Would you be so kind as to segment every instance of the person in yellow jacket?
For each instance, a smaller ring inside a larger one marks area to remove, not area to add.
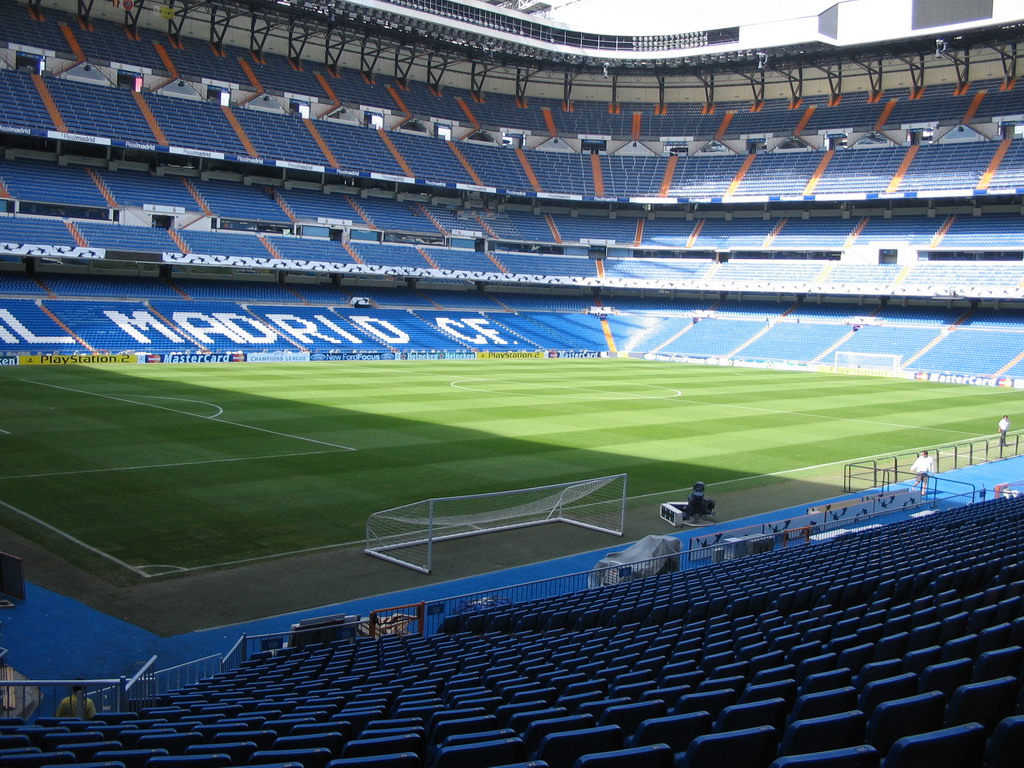
[[[94,702],[84,694],[84,688],[80,685],[74,685],[71,690],[71,694],[63,699],[58,706],[56,716],[64,718],[75,718],[83,720],[90,720],[95,717],[96,709]]]

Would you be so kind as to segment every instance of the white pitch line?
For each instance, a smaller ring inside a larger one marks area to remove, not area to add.
[[[0,505],[40,526],[96,555],[104,558],[134,573],[145,576],[138,568],[74,537],[62,530],[12,505],[0,500]]]
[[[103,398],[136,405],[164,410],[183,416],[187,416],[246,429],[262,432],[280,437],[313,443],[347,451],[356,451],[356,448],[332,443],[325,441],[276,431],[251,425],[230,421],[218,418],[193,414],[164,406],[139,401],[124,397],[92,392],[53,384],[28,380],[23,380],[25,382],[66,391]],[[213,404],[203,403],[216,408]]]
[[[710,484],[715,487],[719,487],[745,481],[784,476],[807,471],[832,467],[882,457],[888,457],[894,455],[890,452],[818,464],[776,472],[753,475],[748,475]],[[631,500],[662,496],[667,494],[688,493],[691,488],[682,488],[627,497]],[[914,453],[923,449],[907,449],[905,453]]]
[[[112,472],[124,472],[155,469],[161,469],[188,466],[198,466],[223,463],[254,461],[320,455],[342,452],[338,450],[324,450],[259,456],[241,457],[146,465],[140,465],[73,470],[66,471],[20,475],[12,475],[0,476],[0,481],[14,479],[30,479],[49,478],[62,476],[105,473]]]
[[[801,416],[811,419],[816,419],[873,425],[904,429],[915,429],[962,435],[971,438],[985,436],[978,433],[937,427],[921,426],[868,419],[853,418],[789,410],[767,408],[742,404],[710,402],[682,397],[682,392],[660,385],[646,385],[676,392],[679,396],[672,395],[664,397],[637,395],[630,393],[604,393],[595,389],[596,394],[616,395],[628,399],[661,399],[713,408],[727,408],[791,416]],[[449,382],[452,387],[465,389],[471,391],[483,391],[459,386],[464,381],[483,381],[501,384],[509,384],[509,379],[482,378],[458,379]],[[492,394],[516,395],[524,393],[506,392],[488,392]],[[533,382],[516,380],[510,383],[520,384]],[[556,397],[559,395],[545,395],[549,397]],[[563,387],[568,390],[575,387]],[[579,388],[586,392],[587,388]]]
[[[674,399],[682,396],[681,390],[659,385],[643,384],[635,385],[664,391],[670,394],[658,395],[649,395],[633,392],[620,392],[580,386],[570,386],[560,383],[551,383],[547,381],[537,381],[520,382],[516,381],[516,385],[527,384],[539,387],[564,390],[584,393],[584,396],[595,396],[602,399],[610,397],[618,397],[628,399]],[[514,396],[519,395],[534,397],[572,397],[575,395],[557,394],[548,394],[532,392],[495,392],[484,389],[479,389],[468,386],[466,382],[483,381],[496,381],[492,379],[461,379],[450,382],[451,387],[458,389],[486,394],[494,394]],[[503,384],[508,384],[508,380],[497,380]]]

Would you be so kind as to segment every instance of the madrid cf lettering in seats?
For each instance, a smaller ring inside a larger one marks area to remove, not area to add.
[[[0,352],[113,352],[180,353],[199,349],[211,353],[233,351],[369,351],[505,349],[511,346],[543,348],[543,339],[532,340],[502,324],[500,315],[466,312],[424,313],[404,310],[242,305],[231,302],[180,302],[161,300],[149,302],[75,301],[51,300],[38,303],[30,300],[10,300],[0,307]]]

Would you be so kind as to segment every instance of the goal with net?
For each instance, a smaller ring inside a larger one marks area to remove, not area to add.
[[[902,356],[896,354],[866,353],[843,351],[836,351],[832,370],[836,373],[846,373],[864,375],[891,376],[897,376],[902,368]]]
[[[374,513],[367,519],[365,553],[426,573],[431,573],[434,542],[508,529],[554,522],[562,522],[621,536],[624,526],[627,474],[615,475],[517,490],[429,499]]]

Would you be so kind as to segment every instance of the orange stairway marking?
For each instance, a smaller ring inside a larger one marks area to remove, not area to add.
[[[405,104],[404,102],[393,86],[389,84],[385,88],[401,112],[407,116],[411,117],[412,113]]]
[[[145,100],[141,93],[133,90],[131,93],[141,113],[145,119],[158,144],[168,145],[169,142],[154,114]]]
[[[189,246],[175,229],[169,229],[168,233],[172,239],[178,246],[181,250],[180,253],[186,254],[190,252]]]
[[[411,178],[415,178],[415,174],[401,153],[388,134],[384,129],[380,128],[376,131],[406,175]]]
[[[334,106],[340,104],[340,100],[327,80],[320,71],[318,71],[313,74]]]
[[[455,142],[449,140],[446,143],[451,151],[466,171],[475,184],[479,186],[486,186],[470,163]]]
[[[71,51],[75,57],[76,64],[86,61],[86,57],[83,50],[78,42],[73,30],[69,25],[64,22],[60,22],[59,27]]]
[[[234,130],[240,141],[250,157],[258,157],[258,152],[245,132],[244,129],[229,106],[225,105],[221,105],[221,109],[227,120]]]
[[[339,164],[326,142],[323,138],[315,124],[310,118],[304,118],[303,122],[308,131],[318,146],[331,167],[338,168]]]
[[[645,220],[642,216],[637,218],[636,231],[634,241],[634,246],[640,246],[642,242],[643,237],[644,225]]]
[[[725,113],[725,114],[715,135],[715,140],[720,140],[725,134],[734,115],[734,111],[730,110]]]
[[[53,98],[45,81],[40,75],[33,73],[32,79],[47,110],[54,127],[63,132],[68,132],[67,126]]]
[[[982,175],[976,188],[980,190],[988,189],[989,186],[1003,159],[1012,143],[1012,138],[1006,138],[1001,141],[987,167]]]
[[[944,237],[956,220],[956,215],[949,215],[933,237],[932,240],[928,246],[934,248],[939,246],[943,237]]]
[[[631,141],[639,141],[642,131],[642,120],[643,116],[641,112],[635,111],[633,114],[631,124]]]
[[[725,194],[726,197],[732,196],[742,181],[756,157],[756,154],[748,154],[733,180],[731,182]]]
[[[804,195],[812,194],[819,182],[835,154],[835,150],[829,150],[824,153],[822,158],[808,182],[803,191]]]
[[[810,105],[805,111],[794,131],[794,136],[796,137],[800,136],[805,129],[816,109],[816,105]]]
[[[186,188],[196,201],[203,213],[208,216],[213,216],[212,212],[209,208],[199,191],[189,179],[182,177],[182,181]]]
[[[516,147],[515,152],[531,185],[536,192],[542,192],[543,190],[535,173],[527,157],[521,147]]]
[[[456,103],[458,104],[469,121],[474,126],[475,130],[480,128],[480,124],[479,122],[473,113],[470,107],[461,96],[455,98]]]
[[[113,208],[119,205],[112,195],[106,185],[93,168],[88,168],[87,170],[88,174],[101,193],[104,197],[108,205]]]
[[[557,125],[556,125],[550,107],[544,106],[542,111],[548,132],[551,137],[556,137],[559,135]]]
[[[88,247],[88,243],[74,222],[70,220],[65,220],[64,222],[66,227],[72,235],[78,245],[82,247]]]
[[[969,123],[974,117],[985,97],[987,92],[986,90],[979,90],[974,96],[961,121],[965,125]]]
[[[552,233],[555,242],[559,244],[562,242],[561,237],[553,218],[550,214],[545,214],[545,217],[548,224],[549,228]]]
[[[610,325],[606,317],[601,317],[600,321],[603,333],[607,343],[609,352],[613,353],[617,353],[617,347],[612,333],[610,327]],[[598,262],[599,266],[601,263],[599,260]]]
[[[158,41],[153,41],[153,45],[158,55],[171,77],[178,79],[180,76],[175,64],[162,44]]]
[[[238,57],[238,61],[240,66],[250,83],[256,89],[256,95],[264,93],[264,89],[262,85],[248,61],[243,57]]]
[[[699,219],[690,236],[687,241],[686,247],[689,248],[693,247],[696,242],[705,223],[705,219]]]
[[[599,154],[590,154],[594,188],[594,193],[596,196],[603,197],[605,193],[601,163]]]
[[[884,127],[897,103],[898,99],[890,99],[883,108],[873,128],[876,131],[881,131]]]
[[[890,193],[896,192],[901,184],[904,177],[919,149],[919,145],[912,145],[908,150],[906,155],[886,189],[885,192]]]
[[[667,196],[669,192],[678,160],[678,155],[670,155],[666,164],[659,192],[659,195],[663,197]]]

